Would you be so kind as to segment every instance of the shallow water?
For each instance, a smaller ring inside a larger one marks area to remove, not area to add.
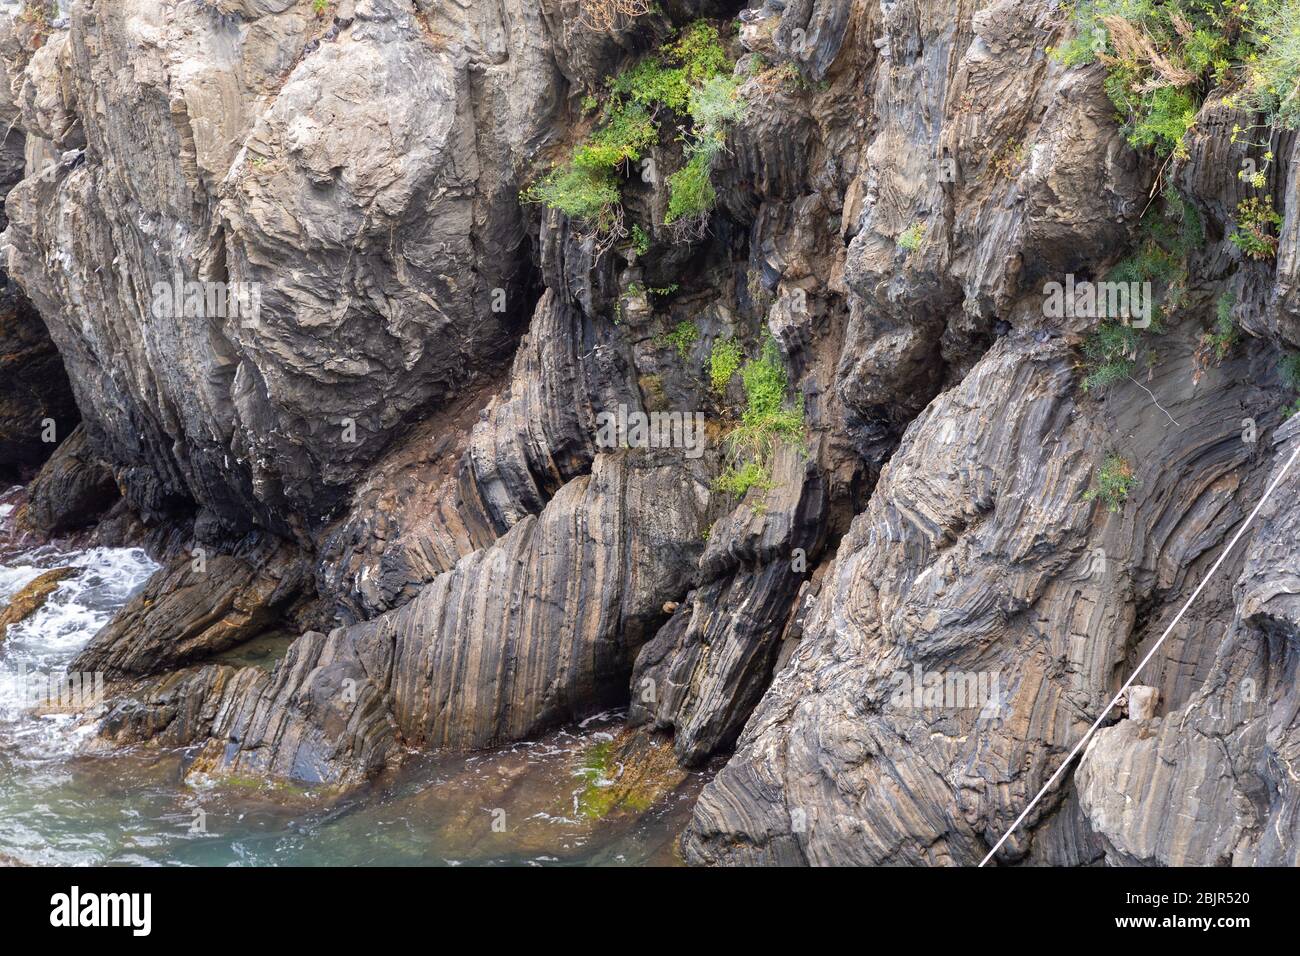
[[[614,812],[599,820],[585,815],[579,801],[594,779],[585,759],[595,745],[611,739],[622,726],[620,713],[605,714],[534,741],[476,755],[413,755],[401,769],[346,797],[246,781],[184,780],[184,753],[148,748],[97,752],[95,738],[69,713],[48,714],[32,707],[33,686],[44,688],[46,675],[61,675],[72,657],[150,575],[156,565],[139,549],[103,549],[64,553],[46,548],[0,562],[0,606],[44,569],[73,565],[83,570],[60,584],[41,611],[12,628],[0,648],[0,861],[33,864],[333,865],[666,864],[676,863],[675,838],[684,826],[704,777],[694,774],[646,813]],[[229,663],[270,666],[288,637],[279,634],[230,656]]]

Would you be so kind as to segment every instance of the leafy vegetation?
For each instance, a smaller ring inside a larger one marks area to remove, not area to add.
[[[995,177],[1002,179],[1014,179],[1019,173],[1024,163],[1024,144],[1020,139],[1008,138],[990,158],[990,167]]]
[[[920,248],[923,243],[927,225],[923,222],[915,224],[902,232],[897,239],[898,247],[910,253]]]
[[[1188,201],[1171,185],[1163,190],[1160,207],[1149,210],[1140,223],[1138,244],[1134,253],[1117,263],[1105,276],[1106,282],[1151,283],[1157,301],[1152,303],[1152,326],[1159,330],[1167,316],[1183,306],[1189,282],[1188,262],[1191,254],[1204,245],[1205,237],[1204,224],[1194,205]]]
[[[1296,91],[1300,76],[1300,15],[1293,0],[1080,0],[1070,7],[1074,29],[1072,38],[1051,52],[1066,66],[1100,61],[1107,67],[1106,92],[1125,121],[1129,143],[1138,148],[1152,148],[1159,155],[1186,155],[1185,137],[1208,90],[1223,86],[1246,108],[1263,111],[1272,125],[1294,127],[1300,119]]]
[[[1141,339],[1141,331],[1120,322],[1108,320],[1104,322],[1084,340],[1083,353],[1086,373],[1082,384],[1085,391],[1092,392],[1131,376],[1136,369]]]
[[[775,485],[767,468],[756,461],[748,461],[738,467],[733,466],[724,471],[715,482],[715,490],[741,498],[753,487],[763,491],[772,489]]]
[[[1271,114],[1276,124],[1293,129],[1300,125],[1300,7],[1292,0],[1256,0],[1250,5],[1250,24],[1257,54],[1246,65],[1248,98],[1252,107]]]
[[[1233,316],[1233,309],[1235,305],[1235,296],[1230,293],[1223,293],[1216,302],[1216,314],[1214,323],[1211,329],[1202,334],[1200,341],[1200,351],[1204,356],[1206,361],[1212,360],[1216,364],[1225,360],[1240,339],[1240,334]]]
[[[1093,485],[1084,495],[1084,501],[1101,500],[1110,512],[1117,514],[1137,483],[1133,467],[1126,459],[1117,454],[1109,454],[1096,474]]]
[[[755,487],[766,489],[771,487],[770,457],[779,441],[790,441],[803,445],[805,438],[804,414],[802,396],[792,405],[787,403],[788,377],[775,341],[768,337],[764,342],[759,356],[746,362],[741,370],[741,379],[747,401],[739,422],[726,439],[732,463],[715,484],[718,489],[739,497]]]
[[[654,53],[610,80],[594,133],[575,147],[568,162],[556,168],[520,195],[524,201],[543,203],[589,225],[599,236],[616,238],[626,234],[622,224],[621,185],[627,173],[659,141],[661,129],[681,129],[687,158],[683,167],[668,178],[670,195],[665,225],[676,225],[679,237],[686,238],[695,230],[702,230],[717,197],[710,178],[713,159],[723,147],[727,125],[742,117],[745,106],[738,93],[739,80],[726,75],[732,66],[715,27],[702,20],[694,22]],[[633,245],[640,250],[649,248],[649,237],[641,227],[633,227]]]
[[[631,236],[633,247],[638,256],[644,256],[649,250],[651,243],[650,237],[642,227],[638,224],[633,224],[631,231]]]
[[[686,219],[697,219],[708,214],[716,203],[716,192],[710,179],[711,158],[707,153],[700,151],[693,154],[685,166],[669,177],[670,198],[664,223],[669,224]]]
[[[710,353],[710,380],[712,391],[720,394],[724,392],[740,366],[743,353],[738,342],[731,338],[715,340]]]
[[[1189,282],[1188,261],[1192,253],[1205,243],[1204,225],[1194,206],[1171,187],[1164,190],[1160,205],[1149,211],[1140,224],[1138,243],[1133,253],[1113,266],[1105,276],[1105,282],[1150,283],[1152,296],[1150,332],[1161,333],[1167,318],[1184,305]],[[1138,367],[1144,339],[1143,331],[1118,319],[1108,318],[1089,334],[1083,344],[1084,390],[1091,392],[1132,376]]]
[[[677,324],[672,331],[661,337],[659,341],[665,345],[675,347],[679,355],[683,360],[688,357],[692,348],[699,337],[700,333],[698,328],[692,321],[684,320]]]
[[[1282,223],[1282,217],[1274,210],[1271,196],[1251,197],[1238,203],[1236,227],[1228,238],[1248,257],[1254,259],[1270,259],[1276,255],[1278,239],[1274,232]]]

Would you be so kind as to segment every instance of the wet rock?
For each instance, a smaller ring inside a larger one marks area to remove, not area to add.
[[[43,323],[21,292],[0,272],[0,481],[14,482],[31,474],[49,457],[59,439],[76,426],[78,415],[61,359]]]
[[[788,616],[809,565],[809,553],[816,559],[824,507],[822,482],[797,448],[787,447],[779,453],[774,471],[776,492],[765,495],[761,515],[745,502],[714,524],[700,565],[712,579],[694,591],[693,598],[639,653],[630,686],[632,702],[628,722],[674,732],[673,747],[684,765],[699,765],[733,745],[749,715],[768,686]]]
[[[60,567],[43,572],[13,595],[4,608],[0,610],[0,642],[4,639],[9,627],[26,619],[44,606],[49,597],[57,588],[60,582],[79,573],[78,569],[70,567]]]
[[[602,820],[612,816],[644,813],[684,783],[689,775],[679,767],[670,743],[667,739],[643,733],[623,731],[611,741],[598,743],[586,751],[577,775],[586,786],[574,797],[578,815]]]
[[[282,623],[295,604],[312,594],[310,562],[291,546],[264,536],[252,539],[234,553],[206,553],[201,548],[180,554],[155,574],[74,659],[71,669],[119,677],[155,674],[199,661],[246,641]]]
[[[424,588],[416,599],[371,621],[299,638],[271,675],[207,668],[180,689],[168,678],[168,698],[210,717],[186,724],[185,740],[204,744],[205,766],[216,772],[253,772],[314,782],[338,783],[359,780],[396,755],[397,744],[419,748],[479,748],[520,739],[622,701],[636,650],[658,624],[665,598],[683,592],[699,550],[702,488],[683,481],[679,464],[656,464],[653,457],[623,453],[598,456],[591,475],[569,481],[538,516],[525,516],[493,546],[471,553]],[[137,717],[124,729],[120,718],[104,729],[118,740],[153,729],[157,720]]]
[[[22,520],[27,527],[39,534],[48,537],[79,529],[89,525],[111,508],[119,499],[118,488],[111,472],[90,446],[86,431],[79,425],[60,445],[27,487],[27,500]]]

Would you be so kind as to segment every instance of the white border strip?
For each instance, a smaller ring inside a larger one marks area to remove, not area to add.
[[[1173,630],[1253,522],[1259,512],[1300,455],[1299,445],[1277,476],[1269,486],[1258,503],[1184,605],[1132,674],[1056,771],[1011,826],[997,842],[980,863],[979,867],[985,866],[1048,791],[1092,736],[1121,697],[1127,690]]]

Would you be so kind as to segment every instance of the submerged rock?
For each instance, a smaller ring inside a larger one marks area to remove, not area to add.
[[[20,589],[11,597],[4,608],[0,610],[0,642],[4,639],[9,627],[28,618],[43,607],[51,594],[56,590],[60,582],[79,573],[78,569],[70,567],[62,567],[45,571]]]

